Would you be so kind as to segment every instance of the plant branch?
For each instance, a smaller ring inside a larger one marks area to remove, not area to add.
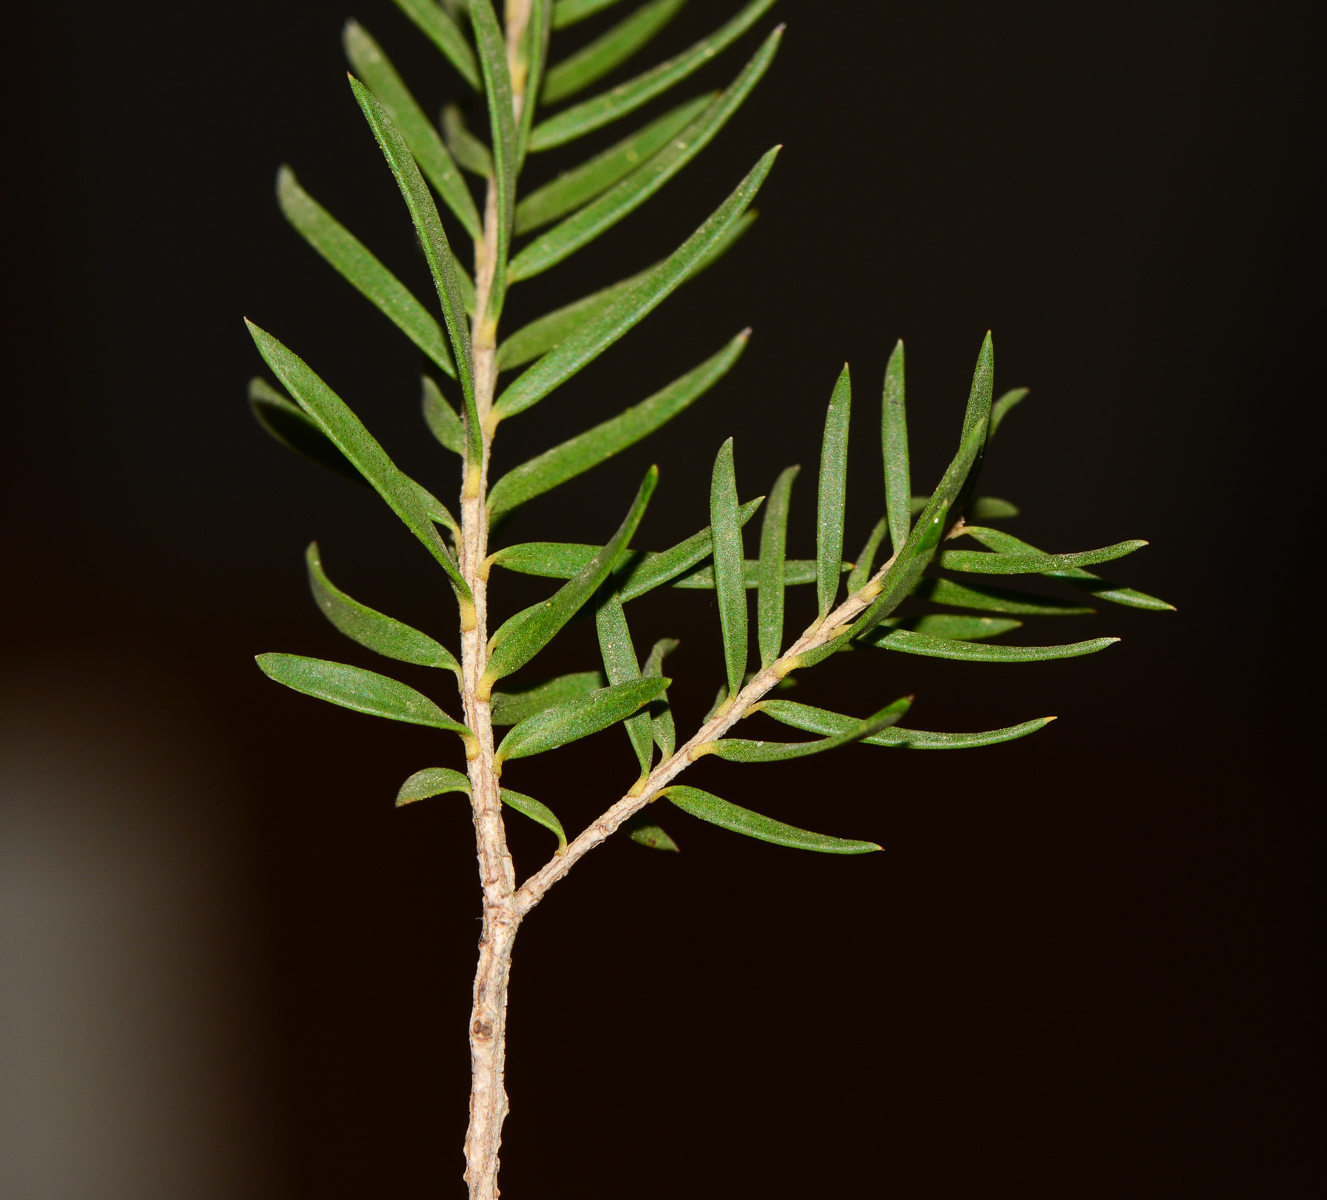
[[[629,818],[659,797],[658,793],[705,752],[703,747],[723,736],[732,726],[749,714],[751,707],[799,665],[800,657],[841,635],[882,590],[881,581],[894,562],[896,555],[884,563],[868,583],[849,597],[823,620],[816,620],[782,656],[760,671],[706,723],[669,758],[660,762],[643,782],[636,785],[524,883],[515,896],[515,911],[520,920],[542,900],[548,890],[568,873],[578,860],[613,834]]]

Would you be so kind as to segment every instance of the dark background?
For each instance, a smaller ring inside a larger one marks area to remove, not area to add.
[[[796,824],[881,841],[887,852],[856,860],[796,854],[662,813],[684,852],[664,856],[615,838],[558,887],[521,933],[513,979],[504,1188],[513,1197],[1302,1195],[1309,817],[1318,799],[1296,767],[1308,741],[1309,581],[1284,556],[1309,517],[1321,322],[1311,279],[1308,5],[785,4],[785,46],[756,94],[697,163],[595,246],[511,296],[505,328],[649,264],[689,233],[771,143],[786,147],[757,202],[761,220],[733,251],[554,397],[502,431],[499,470],[637,401],[751,324],[751,348],[723,384],[662,433],[517,515],[505,537],[594,541],[611,534],[649,462],[663,475],[639,542],[661,548],[705,524],[712,454],[732,434],[744,500],[800,460],[790,552],[813,554],[813,475],[825,402],[845,357],[855,380],[849,554],[882,510],[875,400],[889,347],[906,336],[915,484],[923,491],[951,454],[980,337],[995,329],[998,386],[1034,389],[1003,429],[981,488],[1021,505],[1015,533],[1055,551],[1145,536],[1152,544],[1112,573],[1179,608],[1029,623],[1024,641],[1124,638],[1098,657],[1013,668],[854,653],[806,675],[796,698],[861,713],[915,692],[911,725],[935,730],[990,728],[1053,712],[1062,719],[1032,739],[949,755],[858,748],[774,768],[701,763],[691,781]],[[450,639],[449,602],[436,567],[379,503],[276,447],[246,413],[244,383],[261,365],[239,319],[245,313],[310,360],[410,471],[447,496],[457,481],[418,419],[415,352],[284,225],[271,196],[280,161],[424,297],[429,289],[398,195],[345,85],[338,27],[353,10],[432,111],[464,87],[389,2],[133,3],[48,8],[11,33],[6,499],[5,686],[11,1069],[4,1110],[13,1196],[459,1196],[468,1063],[464,1038],[479,907],[469,823],[458,796],[393,811],[394,788],[420,766],[460,762],[451,741],[315,704],[264,681],[250,656],[269,648],[375,664],[316,615],[303,580],[302,547],[317,536],[331,576],[356,597]],[[723,671],[711,594],[667,591],[631,607],[637,646],[678,635],[673,695],[683,729],[704,712]],[[632,779],[630,750],[618,730],[509,772],[579,829]],[[737,6],[697,0],[642,59],[684,48]],[[590,628],[576,625],[530,677],[597,666]],[[750,35],[653,110],[729,79],[758,41]],[[522,875],[552,849],[546,831],[516,819],[510,835]],[[529,164],[537,182],[638,120]],[[499,575],[501,615],[543,593],[541,582]],[[560,38],[570,47],[611,21],[609,14]],[[447,698],[427,671],[391,672]]]

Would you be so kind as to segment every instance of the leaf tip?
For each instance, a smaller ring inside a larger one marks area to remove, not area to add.
[[[1044,723],[1048,723],[1057,720],[1059,716],[1053,715],[1043,718]]]
[[[749,341],[753,331],[751,326],[747,326],[737,335],[737,339],[745,343]]]

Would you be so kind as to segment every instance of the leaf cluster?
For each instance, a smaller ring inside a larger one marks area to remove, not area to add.
[[[541,403],[718,258],[752,225],[754,199],[778,155],[776,146],[752,163],[717,207],[670,255],[499,337],[507,290],[566,261],[650,201],[712,142],[772,66],[783,27],[767,32],[725,88],[681,99],[582,161],[522,193],[522,173],[545,153],[619,122],[678,87],[757,24],[774,0],[751,0],[695,46],[581,99],[642,51],[682,7],[682,0],[645,0],[578,49],[547,65],[551,34],[610,8],[614,0],[539,0],[507,7],[525,22],[503,30],[490,0],[443,6],[431,0],[395,0],[455,73],[459,97],[431,120],[378,42],[353,20],[344,28],[351,88],[401,193],[436,294],[422,299],[282,167],[276,184],[280,210],[315,251],[408,339],[422,357],[421,408],[427,430],[462,466],[461,518],[403,471],[326,381],[273,335],[249,323],[257,348],[283,390],[256,378],[249,401],[262,427],[291,449],[376,491],[441,567],[456,598],[461,631],[477,629],[476,593],[508,571],[562,581],[545,599],[513,615],[487,636],[480,662],[465,667],[443,643],[348,596],[329,580],[315,544],[306,557],[315,602],[340,632],[376,654],[415,665],[446,668],[504,736],[493,752],[494,770],[621,724],[640,768],[634,791],[724,828],[772,843],[832,853],[861,854],[878,846],[800,830],[670,779],[702,754],[748,765],[821,753],[847,744],[926,749],[975,747],[1020,738],[1046,726],[1049,716],[979,733],[937,733],[901,727],[911,696],[860,718],[765,696],[780,681],[841,651],[873,648],[974,662],[1035,662],[1096,653],[1116,638],[1034,646],[995,643],[1030,618],[1090,612],[1090,600],[1158,610],[1170,605],[1086,571],[1144,546],[1135,540],[1081,553],[1049,554],[985,523],[1017,517],[1013,503],[975,493],[990,440],[1026,389],[994,395],[994,349],[988,333],[979,353],[954,457],[929,494],[912,494],[903,343],[896,345],[885,373],[880,409],[883,497],[870,537],[853,561],[843,558],[853,384],[846,364],[829,394],[816,481],[815,556],[787,557],[787,524],[799,467],[782,470],[764,496],[741,498],[733,438],[719,446],[711,476],[709,525],[670,548],[646,550],[638,536],[659,480],[651,467],[606,544],[532,542],[487,546],[504,517],[616,455],[688,410],[736,367],[750,336],[741,330],[659,391],[489,481],[492,444],[501,424]],[[659,587],[713,591],[723,640],[720,697],[701,730],[679,748],[663,662],[677,641],[660,638],[641,661],[627,606]],[[260,668],[286,686],[351,709],[455,733],[471,761],[482,749],[484,730],[448,716],[435,701],[389,677],[353,666],[284,654],[260,655]],[[593,614],[601,663],[573,674],[513,687],[503,682],[522,670],[582,611]],[[470,789],[468,776],[448,766],[416,771],[401,788],[398,804]],[[726,736],[732,724],[758,713],[816,739],[778,742]],[[787,588],[815,586],[816,620],[793,639],[784,631]],[[1077,591],[1074,600],[992,586],[979,576],[1041,575]],[[557,817],[539,800],[502,788],[502,802],[568,841]],[[635,842],[675,850],[663,828],[639,813],[627,827]],[[748,559],[744,527],[761,514],[756,557]],[[910,597],[938,610],[903,618],[895,612]],[[475,543],[486,548],[482,564],[464,557]]]

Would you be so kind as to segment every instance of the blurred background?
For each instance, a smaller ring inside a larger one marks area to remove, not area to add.
[[[845,358],[857,384],[847,551],[859,546],[883,509],[875,398],[894,339],[906,337],[914,481],[924,491],[951,454],[978,345],[994,329],[998,388],[1030,386],[987,462],[982,489],[1022,507],[1015,533],[1057,552],[1143,536],[1152,544],[1111,573],[1178,606],[1174,615],[1116,609],[1019,630],[1031,642],[1120,635],[1105,654],[1051,664],[984,666],[857,652],[807,675],[796,698],[861,713],[912,692],[916,728],[980,730],[1055,712],[1061,719],[1032,739],[944,755],[859,747],[775,769],[703,762],[692,781],[798,825],[882,842],[886,853],[842,861],[753,843],[674,814],[675,857],[617,839],[585,861],[523,928],[513,976],[504,1190],[513,1197],[1301,1195],[1303,1157],[1311,767],[1306,755],[1313,641],[1270,618],[1305,611],[1310,580],[1285,558],[1319,491],[1307,454],[1321,436],[1320,289],[1307,224],[1314,191],[1307,121],[1315,12],[1308,5],[783,3],[760,26],[790,26],[772,72],[700,161],[588,251],[512,294],[506,328],[647,265],[682,241],[771,143],[784,143],[750,235],[554,398],[503,430],[499,470],[639,400],[752,324],[750,349],[714,392],[652,439],[517,514],[508,539],[604,540],[651,461],[663,477],[638,543],[662,548],[705,524],[712,454],[732,434],[743,499],[800,460],[789,553],[813,554],[813,479],[825,402]],[[205,7],[132,0],[122,5],[27,6],[11,45],[7,262],[6,571],[0,738],[0,1192],[13,1200],[460,1196],[468,1064],[465,1036],[479,907],[470,822],[459,796],[393,810],[404,776],[459,756],[436,734],[322,706],[265,681],[251,656],[272,649],[376,665],[317,615],[303,578],[302,549],[316,536],[330,575],[353,596],[454,642],[446,587],[425,553],[378,502],[271,442],[246,411],[245,382],[262,367],[239,318],[270,328],[348,399],[402,465],[445,497],[458,481],[419,420],[416,354],[283,223],[271,191],[281,161],[417,291],[430,291],[401,201],[345,84],[339,26],[354,14],[383,45],[430,112],[465,88],[390,1],[250,0]],[[684,728],[703,715],[723,671],[712,594],[668,591],[632,607],[637,644],[676,635],[674,704]],[[510,772],[579,829],[634,773],[627,740],[615,730]],[[696,0],[630,71],[685,47],[738,7]],[[598,666],[591,628],[578,624],[530,677]],[[656,108],[729,80],[757,43],[751,34]],[[537,182],[622,135],[618,126],[529,165]],[[517,820],[510,834],[521,874],[553,849],[545,830]],[[504,615],[547,591],[539,580],[501,576]],[[617,18],[616,9],[558,38],[577,46]],[[428,671],[391,672],[449,702]]]

